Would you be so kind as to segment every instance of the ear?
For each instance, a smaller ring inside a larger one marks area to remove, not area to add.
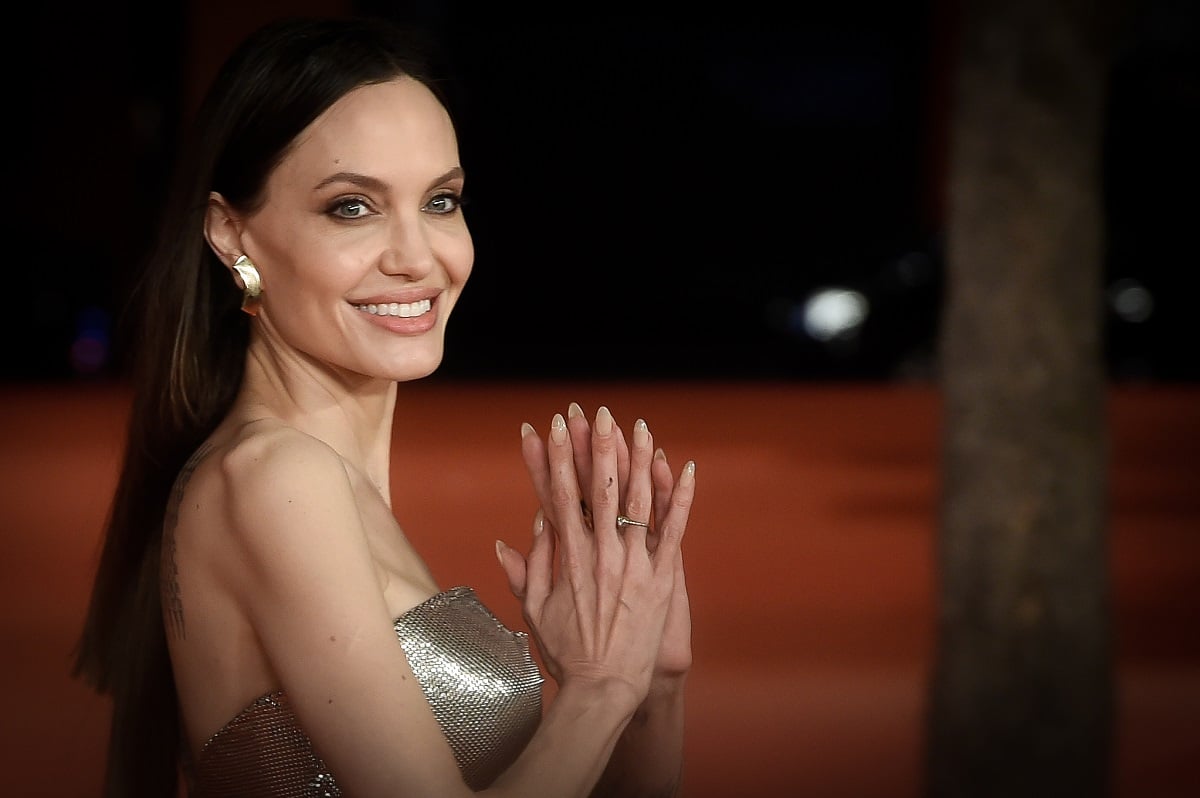
[[[216,192],[210,192],[206,213],[204,229],[205,237],[209,245],[218,257],[227,267],[231,267],[235,260],[246,252],[240,242],[241,232],[240,220],[223,196]]]

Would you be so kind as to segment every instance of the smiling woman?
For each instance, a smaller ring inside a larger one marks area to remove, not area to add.
[[[377,19],[277,21],[251,35],[223,66],[205,102],[153,257],[141,284],[142,336],[127,446],[77,661],[78,672],[114,699],[105,796],[173,796],[181,774],[191,796],[410,795],[671,795],[678,787],[682,753],[683,686],[691,665],[691,622],[680,551],[696,485],[691,461],[674,473],[641,418],[625,433],[603,406],[590,423],[577,403],[554,415],[546,438],[523,424],[519,446],[539,505],[527,555],[497,541],[496,556],[557,690],[543,709],[543,675],[525,634],[508,630],[467,585],[440,586],[393,512],[390,472],[393,424],[415,430],[421,417],[396,417],[398,384],[428,376],[441,364],[447,321],[470,276],[475,253],[461,203],[465,180],[452,119],[404,31]]]
[[[409,76],[354,88],[311,123],[267,179],[260,204],[211,192],[204,234],[222,262],[228,264],[245,255],[256,265],[266,288],[259,328],[262,334],[250,351],[285,358],[312,358],[356,374],[380,374],[399,381],[427,376],[440,364],[447,320],[469,276],[473,259],[472,241],[460,206],[464,182],[453,125],[444,106],[425,84]]]

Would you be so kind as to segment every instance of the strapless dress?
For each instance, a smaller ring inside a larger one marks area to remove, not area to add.
[[[450,745],[466,784],[476,791],[487,786],[517,758],[536,729],[541,717],[541,689],[543,678],[530,653],[527,634],[508,630],[481,602],[470,587],[459,586],[435,595],[395,619],[394,628],[412,669]],[[324,798],[342,795],[336,781],[300,727],[284,691],[274,691],[255,700],[208,740],[194,763],[184,763],[189,798]]]

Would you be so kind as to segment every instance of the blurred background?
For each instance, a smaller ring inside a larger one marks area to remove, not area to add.
[[[450,327],[446,361],[434,378],[402,387],[392,491],[405,528],[444,585],[471,584],[510,626],[521,622],[493,559],[494,536],[519,545],[533,510],[516,450],[520,422],[544,425],[570,401],[610,407],[624,426],[643,415],[674,459],[696,458],[704,491],[687,542],[697,664],[690,682],[684,798],[750,794],[906,798],[921,794],[926,693],[933,652],[942,419],[936,351],[944,283],[945,200],[956,6],[949,2],[757,4],[674,10],[360,0],[121,1],[27,4],[10,9],[5,96],[9,133],[4,241],[10,302],[0,346],[0,666],[7,712],[0,714],[0,761],[14,795],[95,796],[108,721],[108,705],[68,674],[120,457],[129,396],[123,376],[130,340],[121,323],[129,281],[149,247],[181,135],[206,83],[236,42],[262,22],[290,13],[394,15],[422,27],[441,50],[461,139],[477,265]],[[1097,307],[1109,386],[1111,570],[1117,701],[1113,779],[1118,798],[1181,798],[1198,794],[1200,677],[1200,358],[1197,354],[1196,222],[1200,217],[1200,3],[1145,0],[1123,30],[1107,84],[1102,167],[1104,286]]]
[[[181,130],[217,64],[240,37],[261,21],[285,13],[361,11],[401,17],[423,28],[442,51],[461,135],[478,264],[455,320],[443,377],[620,377],[898,380],[931,377],[940,298],[953,4],[939,1],[891,3],[817,3],[775,14],[752,4],[703,12],[556,10],[556,5],[354,2],[126,2],[37,5],[20,35],[32,56],[15,62],[9,106],[15,120],[7,246],[20,303],[7,317],[1,374],[8,379],[91,379],[119,374],[126,349],[119,321],[130,274],[148,247]],[[1195,222],[1200,216],[1200,39],[1197,3],[1147,0],[1123,32],[1107,95],[1104,160],[1106,261],[1105,356],[1110,375],[1119,380],[1196,381],[1200,376],[1191,321],[1197,311]]]

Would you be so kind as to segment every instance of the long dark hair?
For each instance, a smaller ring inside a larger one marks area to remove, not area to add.
[[[405,30],[384,19],[280,19],[247,37],[220,69],[189,133],[191,140],[178,167],[157,243],[133,292],[140,315],[132,377],[134,393],[123,463],[110,512],[94,586],[74,665],[74,673],[114,700],[103,795],[113,798],[164,798],[177,795],[181,736],[175,687],[168,656],[161,607],[159,560],[163,519],[172,484],[185,462],[228,412],[241,384],[250,328],[229,272],[207,245],[203,232],[209,193],[217,190],[239,212],[250,213],[262,205],[266,180],[301,131],[348,91],[406,75],[422,81],[446,103],[446,97],[427,72],[431,41],[426,32]]]

